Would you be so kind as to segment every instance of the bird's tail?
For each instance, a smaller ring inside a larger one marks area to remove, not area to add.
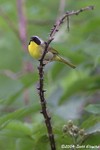
[[[72,68],[73,68],[73,69],[77,67],[69,61],[64,59],[64,58],[60,56],[56,56],[56,60],[62,62],[66,64]]]

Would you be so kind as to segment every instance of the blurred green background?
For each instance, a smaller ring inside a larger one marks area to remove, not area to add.
[[[55,62],[49,64],[45,67],[44,86],[47,91],[45,96],[47,100],[47,106],[52,117],[52,122],[55,134],[57,135],[56,140],[58,150],[60,150],[60,146],[66,138],[62,139],[63,134],[61,130],[63,125],[70,119],[74,120],[80,127],[88,129],[89,131],[100,130],[100,92],[100,35],[100,0],[86,0],[49,0],[51,1],[43,0],[30,0],[23,1],[25,0],[8,0],[10,1],[2,0],[0,2],[0,118],[0,144],[1,150],[27,150],[25,149],[36,150],[48,149],[49,146],[47,137],[47,133],[42,115],[39,113],[41,109],[40,106],[37,88],[38,84],[38,71],[37,67],[40,63],[37,61],[32,59],[27,50],[27,46],[31,35],[37,35],[46,41],[55,21],[67,11],[76,10],[91,5],[92,5],[96,8],[92,11],[86,11],[81,13],[77,16],[70,17],[70,31],[67,30],[67,22],[64,23],[55,37],[55,39],[52,43],[53,47],[58,50],[61,55],[70,59],[78,67],[74,70],[63,64]],[[94,136],[89,142],[93,144],[97,141]],[[100,134],[96,137],[100,139]]]

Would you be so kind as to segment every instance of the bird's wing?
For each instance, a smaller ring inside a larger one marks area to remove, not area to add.
[[[54,54],[58,55],[59,54],[58,51],[51,47],[49,47],[48,50],[49,51]]]
[[[58,51],[51,47],[48,47],[48,51],[54,54],[58,55],[59,54]],[[42,46],[41,47],[44,49],[45,49],[45,43],[40,45]]]

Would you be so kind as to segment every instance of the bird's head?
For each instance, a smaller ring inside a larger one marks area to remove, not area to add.
[[[44,41],[40,38],[37,36],[32,36],[30,39],[30,43],[32,41],[36,43],[38,45],[40,45],[44,43]]]

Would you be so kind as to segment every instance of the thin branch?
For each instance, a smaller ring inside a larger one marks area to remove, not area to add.
[[[67,16],[67,26],[68,32],[70,29],[69,20],[69,16]],[[66,13],[67,13],[67,12],[66,11]]]
[[[87,6],[89,7],[81,8],[80,10],[68,12],[68,10],[63,17],[57,21],[52,30],[50,34],[50,38],[53,38],[56,32],[59,31],[59,27],[60,27],[62,23],[63,25],[63,23],[66,19],[68,17],[74,15],[78,15],[82,12],[88,10],[93,10],[94,8],[94,6]]]
[[[54,136],[51,123],[51,118],[48,113],[47,111],[46,102],[44,94],[45,90],[44,89],[44,79],[43,81],[44,73],[44,66],[45,66],[43,62],[44,58],[45,55],[49,45],[52,40],[53,39],[49,40],[48,41],[46,44],[46,46],[43,54],[41,59],[40,60],[40,64],[38,68],[39,70],[39,80],[40,78],[39,83],[39,87],[38,87],[40,99],[42,111],[40,112],[43,114],[45,121],[45,122],[47,129],[50,143],[51,147],[51,150],[56,150],[55,142],[54,137]]]
[[[40,63],[38,68],[39,72],[39,87],[38,87],[40,99],[42,111],[40,112],[43,114],[45,121],[45,122],[47,129],[50,143],[51,147],[51,150],[56,150],[55,139],[54,141],[54,136],[51,123],[51,119],[50,115],[49,115],[47,110],[45,97],[44,93],[46,92],[44,89],[44,69],[45,65],[44,62],[44,58],[48,50],[48,48],[50,44],[54,38],[54,36],[56,33],[57,32],[58,32],[61,25],[62,25],[66,18],[68,18],[68,17],[73,15],[77,15],[82,12],[86,10],[91,10],[95,7],[91,6],[89,6],[84,8],[83,8],[77,11],[66,12],[64,16],[61,19],[57,20],[56,24],[55,24],[51,30],[50,35],[49,33],[49,37],[47,41],[46,43],[45,41],[45,46],[44,51],[42,55],[40,61],[39,59]]]
[[[27,27],[26,15],[25,10],[25,0],[17,0],[17,7],[18,11],[19,23],[19,32],[20,38],[22,42],[22,44],[24,51],[27,51],[27,43],[26,45],[27,41],[27,29],[26,31]]]
[[[18,19],[19,19],[18,24],[19,22],[19,34],[21,42],[24,52],[27,52],[27,25],[26,14],[25,7],[26,9],[25,4],[25,0],[17,0]],[[29,72],[31,68],[32,64],[26,60],[23,60],[23,64],[22,68],[24,73]],[[24,104],[27,105],[29,104],[29,91],[27,87],[26,90],[25,88],[23,92],[24,98]],[[26,121],[30,120],[29,119],[29,118],[30,117],[26,118]]]
[[[17,9],[19,21],[18,20],[19,26],[18,30],[19,28],[19,33],[20,39],[24,52],[27,52],[27,21],[26,16],[27,18],[26,13],[25,0],[16,0],[17,2]],[[32,64],[28,61],[24,60],[23,60],[23,71],[26,72],[32,72],[33,70]]]

